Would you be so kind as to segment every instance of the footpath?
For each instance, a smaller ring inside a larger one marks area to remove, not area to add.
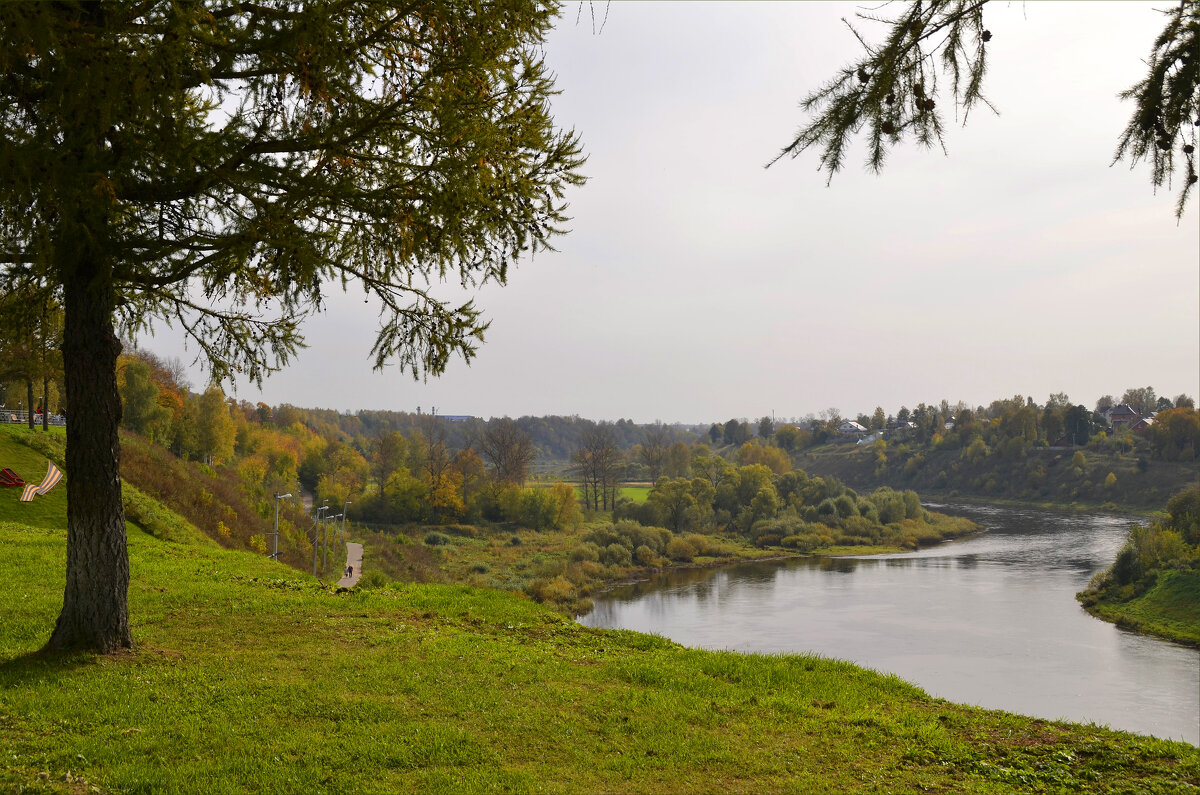
[[[346,542],[347,554],[346,563],[343,571],[350,570],[353,574],[345,575],[335,584],[339,587],[351,588],[355,586],[361,577],[363,548],[361,543]]]

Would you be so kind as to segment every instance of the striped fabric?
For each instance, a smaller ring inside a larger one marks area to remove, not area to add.
[[[28,502],[32,501],[37,492],[38,486],[35,484],[30,483],[25,485],[24,489],[19,501]]]
[[[36,489],[37,494],[41,495],[45,495],[61,481],[63,474],[59,468],[51,462],[48,462],[48,470],[46,476],[42,482]]]

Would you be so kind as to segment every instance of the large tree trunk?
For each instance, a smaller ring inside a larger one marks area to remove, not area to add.
[[[127,600],[129,570],[119,468],[119,428],[121,408],[116,378],[116,361],[121,348],[113,329],[114,289],[102,267],[82,267],[64,281],[65,323],[63,345],[66,402],[68,406],[66,464],[68,509],[66,585],[62,610],[47,649],[83,649],[109,653],[132,646]]]

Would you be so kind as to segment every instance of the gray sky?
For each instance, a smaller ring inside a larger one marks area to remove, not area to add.
[[[1115,95],[1138,80],[1162,18],[1148,3],[1039,3],[989,5],[984,16],[992,33],[985,91],[1001,115],[979,110],[947,136],[948,156],[909,145],[897,148],[878,177],[863,169],[861,149],[827,188],[813,152],[763,168],[803,122],[798,100],[858,54],[858,45],[840,20],[861,6],[839,3],[755,4],[612,3],[603,30],[594,33],[588,7],[568,6],[546,49],[561,92],[553,105],[559,124],[579,130],[588,153],[588,184],[570,194],[571,232],[547,253],[512,270],[507,287],[485,287],[476,299],[493,324],[472,366],[456,360],[441,378],[417,383],[396,369],[373,373],[368,356],[377,320],[358,294],[332,296],[326,313],[305,326],[309,346],[291,368],[266,380],[262,391],[240,384],[238,398],[311,407],[416,410],[479,416],[577,414],[588,418],[708,422],[737,417],[800,416],[836,406],[844,415],[942,400],[979,404],[1018,393],[1043,401],[1054,391],[1091,406],[1099,395],[1150,384],[1161,394],[1197,393],[1200,382],[1200,275],[1196,200],[1177,225],[1172,190],[1153,192],[1146,167],[1108,166],[1131,107]],[[161,355],[194,358],[167,332],[141,343]],[[193,367],[193,389],[205,378]]]

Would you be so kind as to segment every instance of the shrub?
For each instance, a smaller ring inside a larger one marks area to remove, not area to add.
[[[905,508],[905,517],[909,519],[918,519],[922,518],[924,513],[917,493],[911,490],[907,490],[903,492],[903,497]]]
[[[611,543],[605,549],[603,555],[603,560],[607,565],[628,566],[632,563],[632,555],[629,548],[619,543]]]
[[[752,541],[765,534],[777,535],[781,538],[801,532],[806,523],[798,517],[792,516],[782,516],[777,518],[758,521],[751,526],[749,536]]]
[[[585,542],[570,551],[568,558],[571,562],[598,561],[600,558],[600,548],[595,544],[591,542]]]
[[[670,531],[661,527],[648,527],[632,521],[625,520],[614,524],[614,531],[621,537],[623,545],[631,549],[644,545],[649,547],[658,554],[665,552],[667,545],[674,535]]]
[[[720,557],[728,554],[732,551],[729,546],[721,541],[713,537],[700,534],[688,534],[682,538],[693,546],[696,551],[696,555],[701,556]]]
[[[651,548],[645,545],[639,545],[634,552],[634,560],[637,564],[645,566],[657,566],[659,563],[659,558]],[[675,542],[674,538],[671,543]]]
[[[673,535],[669,530],[659,527],[647,527],[631,520],[621,520],[615,524],[596,527],[585,536],[585,540],[593,543],[600,547],[607,547],[617,543],[631,552],[639,546],[647,546],[657,554],[663,554]]]
[[[781,540],[781,546],[803,552],[809,552],[823,546],[821,538],[817,535],[813,533],[805,533],[788,536]]]
[[[389,586],[391,582],[385,574],[377,570],[372,570],[363,574],[360,578],[356,587],[362,590],[370,590],[377,589]]]
[[[527,587],[527,591],[537,602],[551,602],[560,603],[570,601],[574,595],[574,585],[567,579],[560,575],[549,579],[539,578],[530,583]]]
[[[696,548],[691,542],[681,538],[673,538],[667,545],[666,552],[667,556],[673,560],[683,562],[691,562],[694,558],[697,552]]]
[[[778,534],[772,533],[761,535],[754,541],[757,547],[764,548],[774,546],[779,546],[782,540]]]
[[[1131,545],[1127,544],[1118,554],[1112,568],[1112,577],[1118,585],[1125,585],[1133,582],[1141,576],[1141,569],[1137,552]]]
[[[450,543],[450,538],[442,533],[434,531],[427,534],[424,539],[424,543],[429,546],[438,546]]]

